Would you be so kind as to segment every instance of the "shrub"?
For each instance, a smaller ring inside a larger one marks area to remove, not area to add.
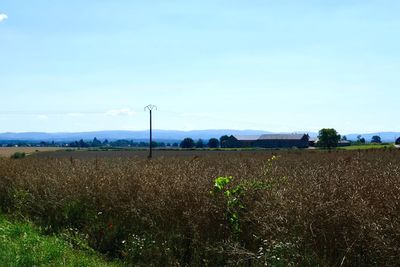
[[[11,158],[14,159],[19,159],[24,158],[26,157],[26,153],[24,152],[15,152],[12,156],[11,154]]]

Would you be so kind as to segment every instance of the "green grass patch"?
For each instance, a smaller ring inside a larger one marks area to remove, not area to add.
[[[337,149],[346,150],[359,150],[376,149],[381,149],[394,148],[396,147],[392,144],[365,144],[361,145],[353,145],[345,147],[340,147]]]
[[[36,227],[31,223],[27,222],[15,222],[0,214],[0,262],[2,267],[37,266],[115,266],[119,266],[115,263],[109,263],[98,254],[89,249],[82,250],[74,249],[72,244],[57,236],[46,236],[40,233],[40,229]]]

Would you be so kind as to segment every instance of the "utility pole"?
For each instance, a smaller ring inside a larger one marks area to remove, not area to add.
[[[153,150],[152,145],[152,112],[153,110],[157,110],[157,107],[155,105],[151,105],[151,104],[147,106],[144,109],[145,111],[148,110],[150,114],[150,138],[149,149],[149,153],[148,158],[152,158],[152,148]]]

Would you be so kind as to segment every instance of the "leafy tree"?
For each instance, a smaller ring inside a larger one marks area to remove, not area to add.
[[[165,142],[159,142],[158,145],[158,147],[164,148],[168,145],[166,145]]]
[[[193,139],[191,138],[186,138],[180,143],[180,147],[183,148],[191,148],[195,147],[195,143]]]
[[[345,136],[344,136],[340,139],[343,141],[347,141],[347,137]]]
[[[229,139],[229,136],[227,135],[223,135],[225,136],[221,136],[220,139],[220,143],[221,147],[224,147],[222,148],[226,147],[226,143]]]
[[[208,143],[208,147],[211,148],[218,148],[220,143],[218,139],[214,138],[211,138]]]
[[[50,145],[47,143],[47,142],[41,141],[40,144],[41,147],[45,147]]]
[[[139,142],[138,146],[141,147],[148,147],[148,143],[141,141],[143,142]]]
[[[318,142],[321,147],[325,147],[329,149],[334,148],[332,147],[337,147],[338,143],[340,139],[340,136],[335,129],[331,128],[324,128],[319,131],[319,135],[318,136],[319,142]]]
[[[196,143],[196,148],[204,148],[204,141],[201,139],[199,139]]]
[[[154,142],[153,140],[151,144],[153,148],[155,148],[159,146],[159,143],[155,141]],[[150,144],[149,142],[148,144]]]
[[[92,146],[95,147],[100,147],[102,144],[102,142],[100,141],[95,137],[92,142]]]
[[[111,146],[114,147],[129,147],[133,145],[133,142],[129,140],[121,139],[122,140],[117,140],[110,143]]]
[[[365,144],[366,141],[365,138],[362,137],[362,135],[358,135],[357,138],[357,143],[361,144]]]
[[[382,143],[381,138],[381,137],[376,135],[372,137],[371,142],[374,143]]]
[[[84,142],[82,138],[78,143],[78,147],[82,147],[81,148],[85,147],[89,147],[89,143],[88,145],[85,141]]]

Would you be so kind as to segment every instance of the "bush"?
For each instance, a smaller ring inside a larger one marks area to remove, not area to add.
[[[10,157],[13,159],[19,159],[24,158],[26,157],[26,153],[24,152],[16,152]]]

